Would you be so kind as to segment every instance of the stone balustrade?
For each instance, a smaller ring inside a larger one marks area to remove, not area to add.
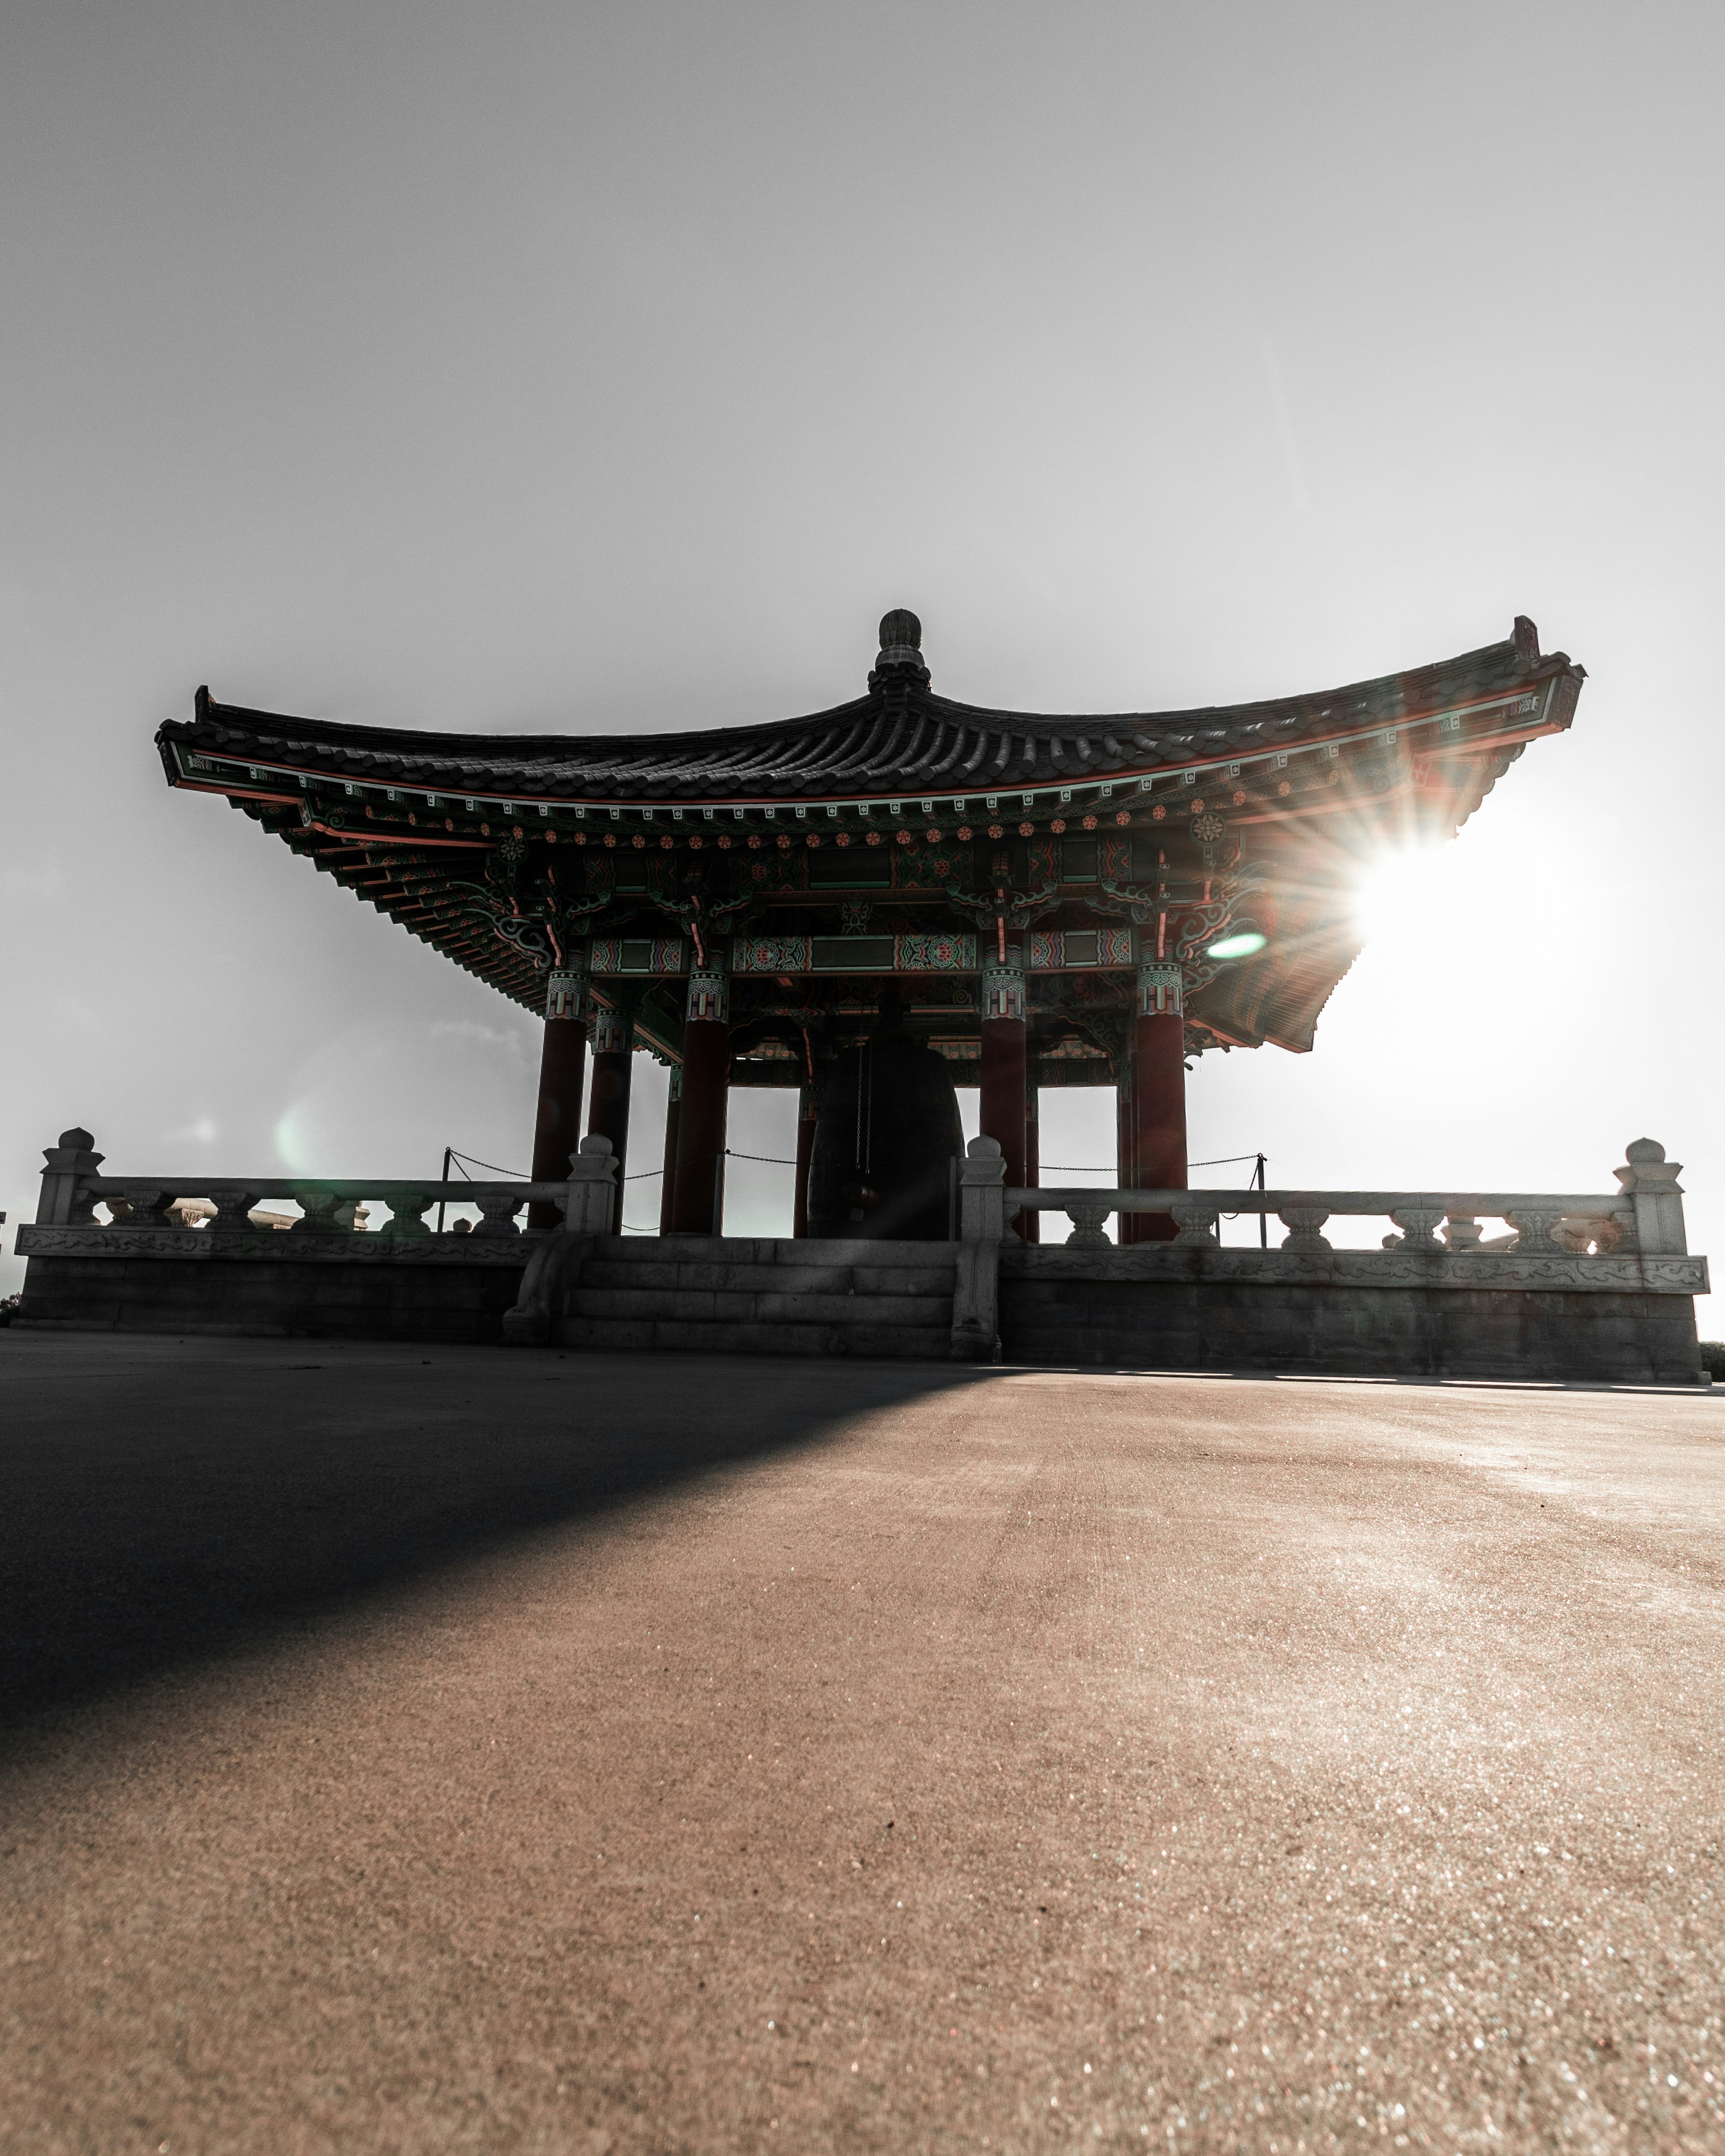
[[[1656,1257],[1686,1255],[1678,1164],[1666,1162],[1662,1145],[1643,1138],[1629,1147],[1616,1193],[1571,1194],[1384,1190],[1137,1189],[1064,1186],[1005,1188],[1000,1148],[990,1139],[972,1140],[963,1170],[963,1237],[998,1240],[1020,1211],[1065,1213],[1074,1223],[1066,1249],[1112,1250],[1103,1227],[1110,1217],[1134,1213],[1171,1217],[1177,1232],[1168,1243],[1132,1248],[1221,1250],[1219,1224],[1224,1216],[1267,1215],[1286,1228],[1279,1251],[1313,1256],[1335,1248],[1322,1231],[1332,1219],[1383,1219],[1394,1224],[1381,1246],[1389,1252],[1604,1257],[1620,1251]],[[1486,1244],[1480,1221],[1502,1220],[1510,1233]]]
[[[1389,1306],[1372,1300],[1387,1290],[1439,1295],[1451,1313],[1429,1318],[1435,1327],[1466,1327],[1466,1296],[1498,1297],[1507,1323],[1524,1321],[1527,1306],[1502,1297],[1586,1296],[1602,1314],[1608,1298],[1686,1298],[1708,1291],[1706,1260],[1687,1255],[1678,1168],[1651,1139],[1630,1145],[1615,1192],[1578,1194],[1491,1191],[1179,1189],[1006,1187],[999,1147],[981,1137],[970,1142],[962,1178],[962,1254],[954,1341],[1000,1337],[1003,1297],[1024,1312],[1064,1299],[1067,1315],[1086,1301],[1100,1314],[1115,1291],[1153,1286],[1202,1292],[1212,1316],[1238,1306],[1240,1294],[1267,1316],[1278,1295],[1290,1310],[1323,1311],[1361,1329],[1384,1321]],[[1065,1213],[1074,1225],[1064,1245],[1026,1245],[1006,1232],[1014,1218],[1022,1212]],[[1109,1218],[1131,1213],[1163,1215],[1174,1224],[1169,1240],[1116,1245],[1103,1231]],[[1224,1245],[1219,1229],[1224,1216],[1268,1216],[1286,1231],[1269,1247]],[[1390,1223],[1377,1249],[1339,1247],[1323,1230],[1335,1220]],[[1484,1235],[1481,1223],[1502,1222],[1505,1233]],[[1565,1322],[1583,1326],[1577,1305]]]
[[[1481,1193],[1094,1189],[1048,1188],[1004,1191],[1007,1217],[1019,1210],[1066,1213],[1074,1224],[1066,1248],[1111,1248],[1103,1228],[1110,1216],[1129,1213],[1163,1214],[1173,1219],[1177,1247],[1221,1248],[1218,1225],[1224,1216],[1267,1214],[1289,1230],[1278,1245],[1284,1250],[1320,1254],[1335,1247],[1322,1230],[1333,1218],[1384,1219],[1398,1231],[1384,1238],[1384,1248],[1479,1250],[1481,1219],[1504,1221],[1510,1233],[1492,1246],[1528,1251],[1604,1255],[1620,1249],[1649,1249],[1633,1195]],[[1666,1249],[1666,1225],[1658,1213],[1648,1224],[1658,1255],[1684,1255],[1679,1210],[1675,1249]]]
[[[1000,1147],[978,1137],[960,1164],[957,1242],[927,1247],[952,1270],[951,1347],[955,1358],[1187,1368],[1276,1368],[1702,1383],[1692,1298],[1708,1291],[1707,1260],[1687,1254],[1678,1168],[1651,1140],[1632,1144],[1611,1193],[1008,1188]],[[38,1219],[18,1230],[17,1251],[32,1260],[18,1323],[532,1341],[552,1337],[558,1289],[583,1247],[610,1240],[618,1166],[608,1138],[584,1139],[565,1181],[455,1182],[382,1178],[108,1176],[87,1132],[73,1130],[47,1153]],[[1158,1214],[1173,1223],[1170,1240],[1114,1245],[1103,1231],[1110,1216]],[[1007,1231],[1025,1210],[1067,1214],[1073,1225],[1063,1245],[1029,1244]],[[1224,1215],[1276,1220],[1275,1246],[1223,1244]],[[1387,1222],[1378,1247],[1349,1247],[1336,1223]],[[479,1209],[467,1233],[432,1225],[439,1203]],[[250,1217],[261,1203],[287,1199],[299,1209],[286,1231]],[[528,1204],[544,1205],[567,1233],[523,1231]],[[214,1209],[195,1228],[175,1212],[191,1198]]]
[[[247,1176],[234,1178],[104,1175],[90,1133],[72,1129],[48,1151],[36,1222],[18,1233],[18,1250],[24,1255],[100,1255],[106,1250],[143,1255],[189,1255],[208,1237],[230,1250],[246,1238],[272,1258],[352,1249],[354,1245],[439,1247],[448,1255],[476,1261],[489,1246],[503,1260],[522,1234],[519,1216],[532,1203],[556,1206],[566,1227],[578,1234],[608,1232],[617,1166],[609,1139],[595,1135],[583,1141],[566,1181],[462,1180]],[[265,1200],[290,1200],[300,1212],[285,1232],[294,1241],[285,1250],[280,1229],[254,1224],[253,1210]],[[477,1207],[480,1220],[438,1232],[429,1219],[438,1207]],[[213,1215],[193,1225],[173,1212],[190,1199],[212,1205]],[[359,1227],[359,1209],[374,1205],[388,1208],[388,1219],[376,1230]]]

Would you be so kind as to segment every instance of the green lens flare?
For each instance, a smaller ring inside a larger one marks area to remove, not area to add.
[[[1268,939],[1265,934],[1256,930],[1245,930],[1225,936],[1206,947],[1206,956],[1215,959],[1226,960],[1244,957],[1255,954],[1265,947]]]

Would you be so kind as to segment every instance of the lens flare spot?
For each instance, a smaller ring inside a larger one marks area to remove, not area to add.
[[[1212,958],[1226,961],[1249,957],[1265,948],[1268,939],[1261,931],[1255,928],[1246,927],[1232,931],[1206,947],[1206,955]]]

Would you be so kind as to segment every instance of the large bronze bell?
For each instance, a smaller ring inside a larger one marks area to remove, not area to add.
[[[963,1156],[963,1140],[956,1092],[946,1060],[910,1036],[899,998],[890,990],[883,998],[870,1040],[842,1056],[821,1089],[809,1179],[809,1233],[811,1237],[945,1240],[950,1231],[951,1163]]]

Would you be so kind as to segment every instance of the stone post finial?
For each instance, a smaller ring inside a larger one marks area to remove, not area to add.
[[[1682,1189],[1677,1180],[1682,1164],[1667,1162],[1663,1145],[1647,1137],[1632,1142],[1625,1149],[1626,1165],[1614,1171],[1623,1194],[1634,1200],[1637,1241],[1643,1255],[1686,1255],[1686,1239],[1682,1206]]]
[[[75,1127],[61,1132],[57,1146],[44,1149],[44,1167],[36,1222],[44,1224],[69,1224],[92,1221],[95,1201],[82,1191],[83,1183],[96,1174],[105,1156],[94,1150],[94,1138],[88,1131]]]
[[[999,1358],[998,1308],[999,1252],[1005,1229],[1004,1207],[1005,1159],[997,1140],[980,1135],[968,1142],[960,1173],[961,1240],[957,1255],[951,1353],[955,1360],[992,1362]]]
[[[979,1136],[969,1141],[960,1171],[961,1235],[964,1240],[999,1240],[1004,1233],[1004,1186],[1006,1166],[1003,1148],[993,1137]]]
[[[614,1213],[617,1163],[611,1139],[602,1135],[590,1134],[583,1138],[571,1161],[564,1225],[568,1233],[598,1235],[610,1233]]]
[[[1662,1144],[1645,1137],[1631,1142],[1625,1148],[1625,1166],[1613,1172],[1626,1194],[1639,1190],[1677,1188],[1676,1178],[1681,1171],[1681,1163],[1668,1163]]]

